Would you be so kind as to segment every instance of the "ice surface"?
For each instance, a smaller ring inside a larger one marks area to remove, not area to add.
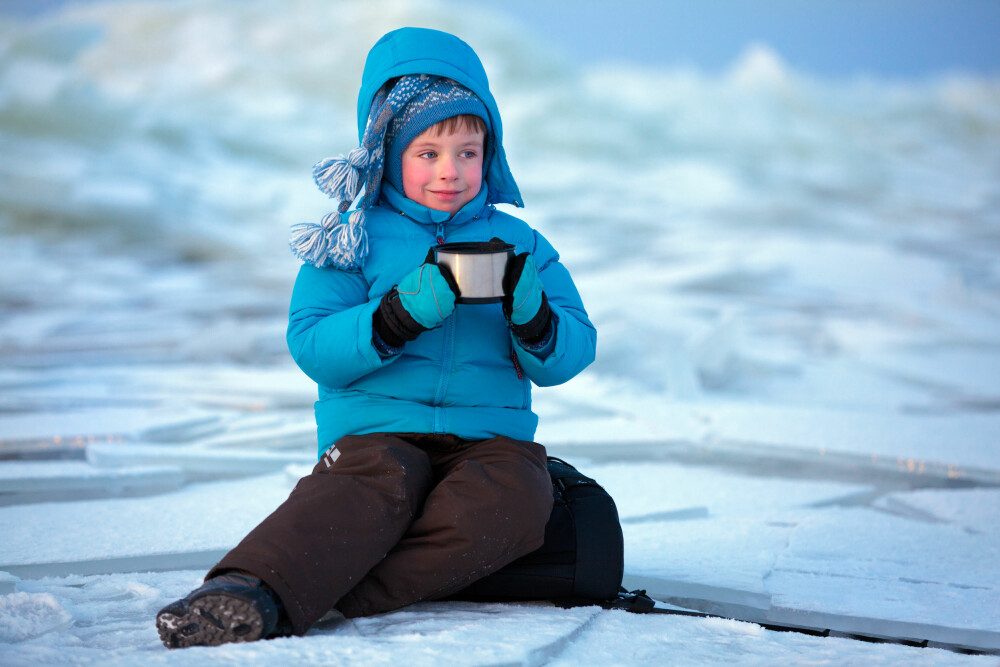
[[[818,624],[837,631],[922,639],[1000,649],[1000,581],[995,564],[1000,556],[1000,541],[995,534],[972,533],[960,526],[943,526],[856,508],[830,509],[821,513],[762,511],[746,517],[624,527],[627,544],[643,546],[627,551],[626,574],[632,585],[646,587],[655,595],[674,600],[703,600],[697,607],[719,613],[745,606],[761,612],[757,620],[802,625]]]
[[[41,463],[25,462],[9,462],[0,467],[0,505],[47,501],[76,500],[92,497],[151,495],[176,490],[184,484],[184,475],[180,469],[172,467],[137,467],[113,470],[102,469],[80,462]]]
[[[106,665],[198,663],[223,661],[370,664],[515,664],[704,664],[709,663],[762,664],[777,660],[790,663],[824,661],[836,664],[892,663],[926,665],[995,665],[992,656],[961,656],[944,651],[769,631],[753,624],[720,619],[698,619],[679,616],[637,616],[621,612],[600,611],[592,607],[565,610],[542,604],[511,605],[455,603],[425,603],[393,614],[319,627],[304,637],[171,653],[162,649],[149,618],[162,606],[198,583],[200,573],[183,571],[142,575],[141,583],[131,574],[32,580],[29,595],[51,595],[73,611],[73,624],[27,641],[0,645],[0,660],[5,664],[62,664],[92,660]]]
[[[727,473],[705,467],[664,463],[628,464],[597,464],[578,462],[575,467],[599,481],[616,501],[620,517],[635,521],[660,512],[680,510],[691,507],[702,507],[711,518],[745,515],[750,507],[755,514],[781,509],[789,509],[830,502],[869,491],[869,486],[805,480],[780,480]],[[615,447],[611,445],[604,450],[614,456]]]
[[[906,493],[891,494],[877,501],[874,506],[888,511],[934,523],[949,523],[971,534],[983,534],[995,537],[1000,531],[1000,521],[997,520],[1000,513],[1000,490],[992,488],[978,488],[958,491],[945,491],[936,489]]]
[[[563,667],[584,664],[631,665],[640,664],[697,665],[724,663],[742,665],[781,664],[837,664],[844,665],[887,664],[938,665],[973,664],[989,665],[994,658],[987,656],[961,656],[939,650],[922,650],[899,646],[869,644],[848,639],[826,638],[793,633],[768,631],[757,625],[730,620],[656,616],[635,617],[620,611],[599,616],[590,627],[588,633],[575,641],[556,659],[546,664]]]
[[[931,524],[878,513],[865,508],[838,508],[811,517],[797,525],[791,534],[788,546],[779,556],[775,564],[775,574],[785,571],[816,573],[835,578],[851,578],[919,584],[923,583],[949,585],[958,590],[982,591],[1000,595],[1000,571],[994,566],[1000,556],[1000,540],[997,535],[973,534],[958,526]],[[1000,630],[1000,608],[986,614],[972,605],[967,609],[918,610],[910,606],[900,606],[895,613],[921,621],[927,620],[924,613],[932,613],[940,621],[944,616],[980,627]],[[857,605],[856,601],[847,596],[839,604]],[[831,600],[824,600],[824,604],[836,604]]]
[[[559,249],[599,330],[598,361],[568,385],[534,392],[540,441],[612,490],[624,521],[627,580],[691,605],[752,618],[990,648],[997,637],[1000,391],[999,89],[995,80],[958,75],[920,82],[809,79],[765,45],[753,46],[721,77],[681,68],[648,69],[606,64],[577,69],[528,30],[486,10],[438,3],[367,2],[317,13],[313,0],[251,3],[211,0],[203,3],[87,2],[32,22],[0,23],[0,503],[0,592],[0,665],[76,663],[339,662],[411,664],[662,664],[827,662],[835,664],[995,664],[995,658],[767,631],[750,623],[525,605],[428,604],[373,619],[317,628],[303,638],[168,654],[151,625],[156,610],[195,586],[206,569],[282,499],[315,460],[314,386],[289,360],[283,333],[297,263],[286,249],[288,224],[322,218],[330,204],[309,179],[309,164],[355,146],[354,98],[365,52],[383,32],[401,25],[434,25],[463,35],[483,57],[505,118],[505,147],[527,205],[521,214]]]
[[[291,488],[282,472],[261,478],[211,484],[193,484],[173,493],[147,498],[129,498],[0,507],[0,533],[6,537],[0,546],[0,571],[58,576],[79,572],[108,572],[102,563],[138,571],[163,568],[209,566],[243,537],[246,533],[284,500]],[[179,557],[187,552],[201,558],[193,563]]]
[[[610,452],[618,444],[623,452],[639,443],[656,443],[696,451],[714,450],[766,459],[807,460],[822,464],[825,457],[832,466],[839,461],[876,470],[908,472],[917,477],[924,475],[976,480],[993,484],[998,482],[995,447],[996,433],[1000,433],[1000,418],[993,414],[911,415],[812,407],[782,406],[710,401],[665,403],[649,397],[623,396],[602,401],[602,409],[616,409],[613,419],[603,419],[603,429],[593,428],[593,419],[566,424],[558,418],[561,408],[538,401],[541,414],[553,413],[558,419],[539,430],[539,438],[551,443],[550,448],[586,456],[591,444]]]
[[[311,450],[291,452],[275,451],[248,451],[190,446],[171,446],[131,443],[127,445],[99,443],[88,447],[86,454],[89,461],[98,466],[168,465],[183,470],[188,479],[197,480],[224,477],[240,477],[282,470],[287,464],[315,462],[315,455]]]
[[[89,443],[121,441],[135,431],[205,416],[206,412],[158,407],[121,408],[108,406],[98,399],[91,397],[87,402],[100,408],[58,410],[61,398],[50,395],[41,399],[32,396],[30,391],[19,391],[16,399],[8,393],[6,400],[0,399],[10,413],[0,415],[0,457],[7,458],[46,451],[67,456],[81,456]],[[48,406],[42,419],[32,411],[36,401]]]
[[[671,590],[651,589],[651,593],[673,597],[702,597],[725,596],[727,601],[766,607],[770,600],[767,578],[774,566],[776,557],[784,550],[795,526],[792,516],[782,512],[782,520],[753,517],[728,517],[719,519],[622,526],[626,542],[626,574],[631,577],[650,578],[670,582]],[[702,589],[711,589],[712,593],[705,593]]]

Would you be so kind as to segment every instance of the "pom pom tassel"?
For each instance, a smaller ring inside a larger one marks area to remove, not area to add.
[[[334,212],[325,216],[319,224],[313,223],[301,223],[292,226],[289,244],[293,253],[304,262],[312,264],[318,268],[322,268],[328,263],[331,237],[337,227],[341,225],[340,212]]]
[[[361,172],[368,166],[369,152],[363,147],[359,147],[352,150],[346,157],[326,158],[316,163],[313,168],[313,177],[318,187],[330,197],[344,201],[351,202],[355,199],[360,189],[361,181]]]
[[[328,253],[331,263],[341,269],[355,269],[360,268],[368,254],[368,240],[365,228],[365,214],[361,209],[351,213],[346,224],[339,225],[331,234]]]
[[[368,253],[368,238],[364,227],[365,221],[363,211],[354,211],[345,223],[342,218],[341,213],[337,211],[326,215],[320,223],[301,223],[292,226],[289,245],[293,253],[304,262],[320,268],[331,264],[341,269],[351,270],[360,268]]]

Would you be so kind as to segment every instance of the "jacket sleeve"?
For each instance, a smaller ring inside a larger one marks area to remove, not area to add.
[[[596,352],[596,331],[585,310],[580,296],[567,269],[560,263],[558,253],[542,235],[535,231],[532,251],[553,317],[552,321],[554,341],[550,354],[541,359],[531,352],[522,348],[514,336],[514,347],[519,363],[528,377],[538,386],[552,386],[566,382],[593,362]]]
[[[382,359],[375,349],[372,340],[372,316],[379,303],[378,299],[370,300],[368,293],[369,287],[363,274],[332,269],[320,269],[305,263],[300,269],[293,291],[287,333],[287,344],[293,358],[302,371],[320,385],[330,388],[342,388],[397,358]]]

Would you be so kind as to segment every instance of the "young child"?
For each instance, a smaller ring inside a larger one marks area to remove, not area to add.
[[[340,204],[320,225],[297,225],[292,248],[304,261],[293,289],[287,340],[296,363],[320,388],[315,409],[321,458],[311,474],[301,479],[287,500],[211,570],[202,586],[159,612],[156,625],[166,646],[213,645],[304,632],[332,609],[349,618],[389,611],[415,602],[444,598],[541,546],[553,500],[544,447],[532,441],[538,419],[530,406],[530,382],[544,387],[568,381],[594,360],[596,335],[570,277],[552,246],[526,223],[494,208],[495,204],[523,205],[504,153],[500,116],[481,63],[471,47],[449,33],[406,27],[383,36],[368,53],[358,104],[360,146],[344,158],[324,160],[315,167],[316,182]],[[428,248],[448,242],[481,242],[497,238],[517,248],[505,271],[503,303],[455,305],[459,290],[448,270],[435,264]],[[357,211],[346,213],[363,187]]]

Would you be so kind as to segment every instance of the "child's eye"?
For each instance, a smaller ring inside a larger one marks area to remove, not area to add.
[[[462,157],[467,158],[475,158],[477,154],[476,151],[472,150],[467,150],[460,153],[461,158]]]
[[[436,157],[436,153],[433,151],[426,151],[417,155],[420,157],[428,159],[432,159]]]

